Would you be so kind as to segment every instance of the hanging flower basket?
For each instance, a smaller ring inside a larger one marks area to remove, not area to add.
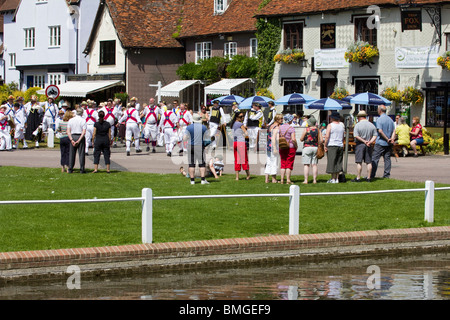
[[[444,55],[437,58],[437,64],[441,66],[443,68],[441,69],[450,70],[450,51],[448,51],[444,53]]]
[[[282,62],[286,64],[299,64],[304,60],[305,56],[305,54],[302,49],[286,49],[277,54],[273,57],[274,62]]]
[[[351,62],[360,63],[360,67],[366,65],[371,67],[371,64],[374,64],[373,59],[379,56],[379,51],[377,47],[370,44],[366,42],[355,42],[347,48],[347,52],[345,53],[345,57],[346,61]]]
[[[330,96],[330,98],[334,99],[341,100],[349,95],[349,93],[345,88],[341,87],[335,87],[333,92]]]
[[[392,86],[394,87],[388,87],[382,91],[380,95],[385,98],[393,102],[400,103],[402,102],[402,91],[398,90],[396,86]]]
[[[423,103],[424,99],[424,95],[421,90],[415,88],[411,86],[409,86],[402,91],[402,99],[403,103],[408,104],[419,104]]]

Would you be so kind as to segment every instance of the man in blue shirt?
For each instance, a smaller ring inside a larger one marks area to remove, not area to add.
[[[201,179],[201,184],[209,184],[209,182],[205,180],[206,166],[204,151],[205,147],[205,142],[207,139],[207,130],[206,126],[202,125],[202,120],[200,115],[194,113],[193,118],[193,123],[186,127],[186,133],[184,137],[184,141],[188,141],[188,157],[189,169],[190,183],[195,185],[195,169],[196,163],[198,163]]]
[[[377,119],[376,124],[378,136],[374,147],[372,161],[372,165],[371,180],[375,177],[379,161],[383,155],[384,161],[384,171],[383,178],[389,178],[391,169],[391,153],[395,138],[395,123],[390,117],[386,115],[386,106],[380,105],[378,108],[378,113],[380,117]]]

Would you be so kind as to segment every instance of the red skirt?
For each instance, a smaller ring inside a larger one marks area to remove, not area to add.
[[[234,141],[233,147],[234,147],[235,170],[235,171],[248,170],[249,170],[248,155],[247,151],[246,144],[247,143],[243,142]]]
[[[296,149],[294,148],[290,148],[288,149],[279,149],[280,155],[280,160],[281,164],[280,168],[283,169],[288,169],[293,170],[293,167],[296,154]]]

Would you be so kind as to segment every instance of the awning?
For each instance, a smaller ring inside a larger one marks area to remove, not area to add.
[[[161,88],[160,94],[161,96],[178,97],[180,96],[180,92],[185,89],[197,83],[201,83],[200,80],[177,80]]]
[[[58,86],[60,92],[60,96],[67,97],[85,97],[89,94],[108,89],[109,88],[117,86],[125,86],[124,82],[121,80],[99,80],[97,81],[69,81],[65,83]],[[45,94],[45,90],[44,89],[36,91],[39,94]]]
[[[246,82],[251,81],[251,79],[249,78],[245,78],[241,79],[224,79],[220,81],[205,87],[205,94],[219,94],[228,95],[232,94],[231,91],[234,88]]]

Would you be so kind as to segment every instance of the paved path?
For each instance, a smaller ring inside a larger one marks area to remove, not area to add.
[[[143,152],[137,155],[132,148],[131,156],[126,156],[125,149],[121,144],[118,148],[112,148],[111,164],[111,170],[151,173],[179,173],[180,166],[187,168],[187,156],[180,157],[177,153],[179,148],[175,147],[174,155],[169,159],[163,147],[158,147],[156,153]],[[427,180],[431,180],[437,183],[450,183],[450,156],[442,155],[428,155],[416,158],[412,157],[401,157],[397,159],[392,156],[392,165],[391,178],[412,181],[423,182]],[[58,168],[60,157],[59,149],[51,149],[42,148],[25,150],[20,149],[9,152],[0,152],[0,166],[35,167],[47,167]],[[252,175],[263,175],[265,156],[261,151],[259,155],[250,155],[250,170]],[[234,174],[234,160],[232,150],[224,151],[225,174]],[[296,156],[293,175],[303,175],[303,167],[300,154]],[[356,175],[356,166],[354,162],[354,154],[350,153],[348,157],[347,173]],[[86,170],[93,169],[93,162],[92,149],[86,160]],[[319,174],[325,174],[326,158],[319,161]],[[377,173],[377,177],[382,176],[383,160],[380,160],[380,166]],[[104,163],[102,158],[100,164],[100,169],[104,169]],[[363,174],[365,177],[365,167],[363,167]]]

